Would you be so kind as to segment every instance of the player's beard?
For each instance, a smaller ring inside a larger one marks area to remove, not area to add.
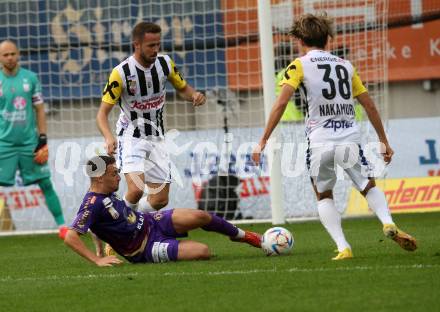
[[[147,56],[145,53],[141,53],[140,56],[145,65],[149,66],[149,65],[153,64],[156,58],[156,56],[152,57]]]
[[[6,70],[10,72],[14,72],[17,68],[18,66],[18,62],[10,62],[8,63],[4,63],[3,66]]]

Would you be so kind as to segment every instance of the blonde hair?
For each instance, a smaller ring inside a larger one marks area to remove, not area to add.
[[[328,37],[334,37],[333,21],[325,12],[319,15],[306,14],[299,17],[294,23],[289,33],[290,35],[303,41],[306,46],[313,47],[323,48],[327,45]]]

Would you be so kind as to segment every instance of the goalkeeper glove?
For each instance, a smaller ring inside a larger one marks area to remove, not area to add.
[[[42,165],[46,163],[48,160],[48,153],[47,138],[46,134],[39,134],[38,144],[34,152],[34,161],[38,164]]]

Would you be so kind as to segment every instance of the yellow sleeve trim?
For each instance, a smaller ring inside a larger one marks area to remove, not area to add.
[[[361,79],[358,74],[356,69],[354,67],[354,71],[352,79],[352,86],[353,96],[354,98],[358,96],[363,93],[367,92],[367,90],[365,86],[363,84]]]
[[[285,84],[287,84],[294,88],[296,91],[303,80],[304,77],[303,70],[301,62],[299,58],[297,58],[291,63],[289,65],[285,70],[283,79],[280,81],[279,85],[281,86]]]
[[[111,73],[109,77],[108,81],[103,91],[102,102],[104,102],[112,105],[117,104],[121,96],[123,88],[122,79],[120,75],[118,69],[114,68]]]
[[[168,77],[168,79],[175,89],[180,90],[184,88],[187,84],[186,80],[184,79],[182,75],[178,70],[175,65],[175,64],[172,59],[170,59],[171,71]]]

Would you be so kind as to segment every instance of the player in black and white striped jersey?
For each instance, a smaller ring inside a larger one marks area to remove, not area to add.
[[[198,106],[203,105],[206,100],[205,96],[190,86],[178,71],[173,61],[168,55],[159,54],[161,37],[161,28],[157,24],[146,22],[140,22],[133,28],[132,35],[134,54],[114,68],[104,89],[102,100],[97,116],[97,124],[105,140],[106,150],[109,155],[116,153],[118,167],[125,175],[128,187],[124,199],[128,206],[135,208],[142,196],[146,184],[148,188],[148,196],[147,203],[141,203],[156,210],[166,207],[168,202],[169,186],[171,179],[171,168],[169,155],[165,147],[163,120],[163,109],[165,104],[166,90],[165,86],[167,81],[171,83],[180,96]],[[111,131],[108,120],[108,115],[116,103],[120,106],[121,111],[117,124],[117,141]]]

